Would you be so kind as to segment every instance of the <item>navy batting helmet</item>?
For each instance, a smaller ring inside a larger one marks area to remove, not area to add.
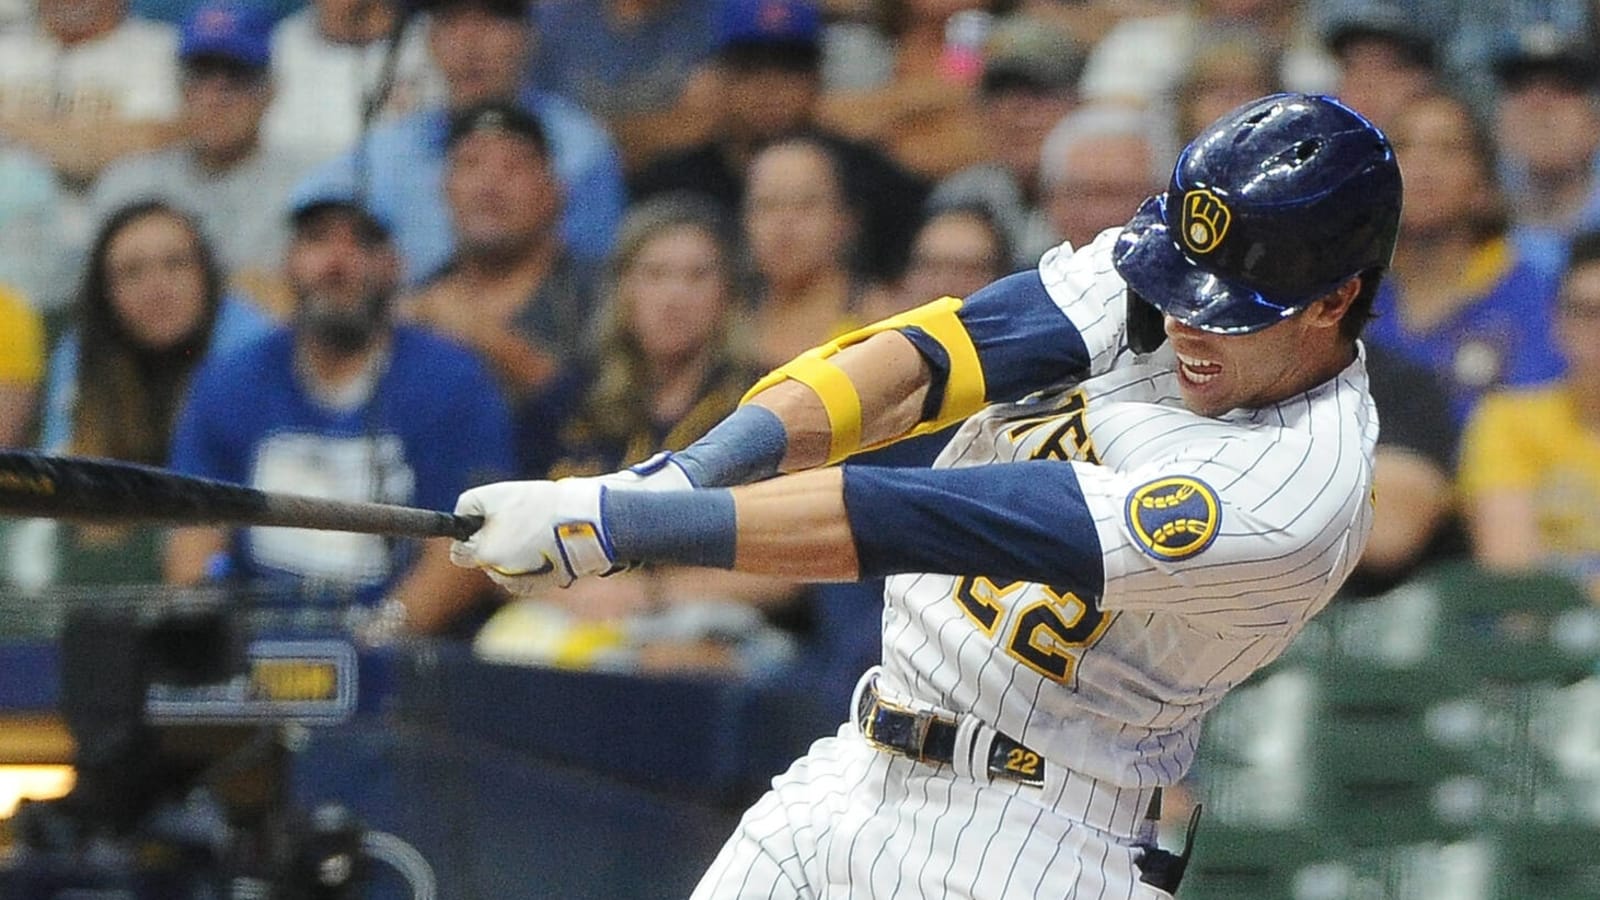
[[[1363,273],[1379,274],[1389,266],[1397,234],[1401,203],[1401,178],[1392,147],[1380,130],[1351,109],[1328,97],[1300,94],[1277,94],[1246,104],[1206,128],[1178,157],[1167,193],[1148,198],[1116,240],[1114,265],[1133,293],[1158,310],[1192,327],[1217,333],[1240,334],[1259,330],[1297,313],[1351,277]]]

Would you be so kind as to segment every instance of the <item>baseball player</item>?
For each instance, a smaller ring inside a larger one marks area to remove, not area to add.
[[[945,298],[810,351],[759,381],[741,408],[687,450],[599,479],[494,484],[464,493],[457,511],[487,516],[483,529],[452,552],[458,564],[480,566],[514,592],[648,561],[725,567],[812,580],[887,576],[882,665],[862,678],[848,721],[780,776],[744,817],[696,889],[695,898],[850,897],[1161,897],[1145,815],[1158,788],[1178,782],[1192,762],[1203,716],[1234,686],[1279,655],[1352,570],[1370,529],[1372,460],[1377,427],[1357,338],[1395,243],[1402,183],[1389,141],[1360,115],[1326,97],[1283,93],[1241,107],[1207,129],[1178,158],[1168,189],[1085,247],[1058,246],[1032,271],[1001,279],[963,300]],[[859,449],[966,419],[932,470],[829,466]]]

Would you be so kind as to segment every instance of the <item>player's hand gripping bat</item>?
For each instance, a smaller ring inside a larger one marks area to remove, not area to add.
[[[101,523],[161,523],[181,525],[240,525],[275,526],[418,537],[450,537],[466,540],[483,524],[481,518],[389,504],[332,500],[261,490],[121,461],[41,454],[27,451],[0,450],[0,515],[52,518]]]

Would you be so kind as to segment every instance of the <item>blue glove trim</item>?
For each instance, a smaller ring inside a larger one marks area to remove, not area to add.
[[[912,572],[983,576],[1048,584],[1087,596],[1098,596],[1104,588],[1104,567],[1096,525],[1070,463],[1040,460],[946,469],[844,467],[844,496],[862,579]]]
[[[685,449],[673,454],[672,458],[684,471],[696,487],[724,487],[760,481],[775,475],[788,447],[787,431],[781,419],[768,408],[744,404]]]
[[[661,563],[731,569],[734,563],[737,533],[735,506],[731,492],[725,489],[659,492],[621,489],[605,489],[600,496],[600,515],[615,561]]]

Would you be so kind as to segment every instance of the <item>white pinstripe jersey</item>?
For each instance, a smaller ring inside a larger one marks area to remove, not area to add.
[[[1060,765],[1123,786],[1169,785],[1179,780],[1193,760],[1202,717],[1232,687],[1282,652],[1307,620],[1325,605],[1354,566],[1371,528],[1372,458],[1378,427],[1361,356],[1333,380],[1270,407],[1206,418],[1187,411],[1180,399],[1171,344],[1139,357],[1126,348],[1125,286],[1111,265],[1112,229],[1078,253],[1065,245],[1045,255],[1039,268],[1050,297],[1080,331],[1092,358],[1088,377],[1079,382],[980,411],[961,427],[934,466],[953,467],[1038,458],[1070,459],[1096,522],[1104,560],[1105,588],[1100,598],[1083,598],[1044,585],[928,574],[894,576],[887,582],[881,684],[886,694],[978,717]]]

